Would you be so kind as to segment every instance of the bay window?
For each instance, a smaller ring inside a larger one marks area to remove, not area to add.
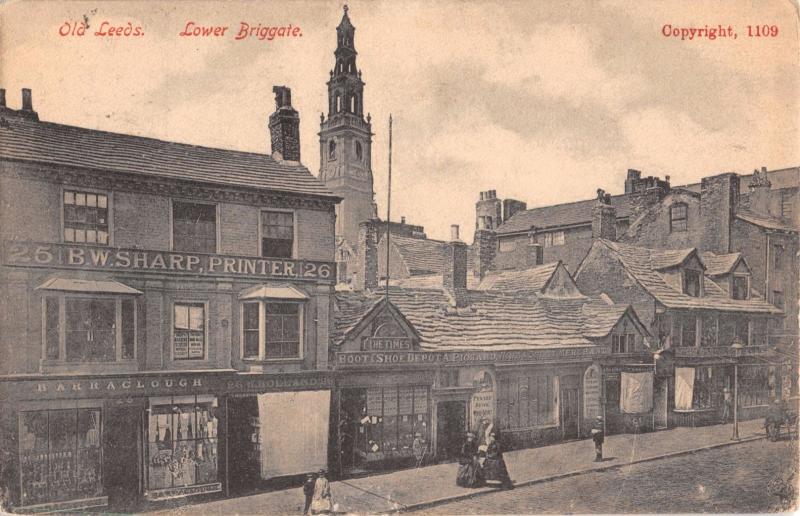
[[[48,294],[43,300],[44,356],[46,360],[58,362],[83,363],[100,363],[134,359],[136,354],[136,303],[132,297],[118,296],[97,296],[70,294]]]
[[[242,304],[242,357],[246,359],[265,360],[288,359],[297,359],[302,358],[302,345],[304,304],[302,302],[276,299],[245,300]]]

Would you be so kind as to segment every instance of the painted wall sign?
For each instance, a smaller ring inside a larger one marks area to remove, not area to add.
[[[600,367],[595,363],[588,367],[584,373],[583,385],[584,391],[584,418],[589,419],[593,419],[602,414],[601,407],[601,372]]]
[[[334,375],[330,373],[324,374],[312,372],[306,374],[260,375],[256,377],[248,377],[237,374],[175,375],[128,377],[81,378],[52,380],[48,379],[19,380],[0,382],[0,399],[24,399],[28,400],[69,399],[90,397],[145,396],[155,396],[211,393],[218,394],[255,393],[275,391],[330,389],[334,384]]]
[[[366,340],[366,348],[370,351],[392,351],[411,350],[411,339],[407,337],[371,337]]]
[[[591,357],[610,353],[610,346],[583,346],[566,348],[510,351],[467,351],[463,352],[447,351],[425,352],[397,352],[393,353],[379,352],[341,352],[336,354],[336,363],[338,368],[360,367],[381,365],[385,366],[409,364],[419,365],[448,363],[452,364],[487,363],[509,363]]]
[[[195,254],[163,251],[47,243],[10,241],[5,243],[3,263],[12,266],[66,268],[70,269],[115,271],[131,271],[209,276],[228,276],[254,278],[275,278],[293,280],[331,280],[335,278],[335,262],[325,262],[219,255]]]

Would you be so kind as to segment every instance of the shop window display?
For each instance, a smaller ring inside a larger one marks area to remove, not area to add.
[[[19,423],[20,437],[20,477],[22,506],[102,496],[102,485],[101,410],[96,408],[70,409],[23,411],[20,415]]]
[[[775,367],[767,367],[746,365],[739,367],[739,394],[741,406],[746,407],[750,407],[764,405],[768,405],[771,399],[777,396],[777,387],[775,371]]]
[[[710,409],[721,406],[724,386],[724,378],[722,369],[715,367],[696,367],[695,373],[692,408],[697,410]]]
[[[500,425],[502,429],[520,429],[555,424],[557,423],[557,415],[554,382],[554,377],[549,375],[541,376],[523,376],[501,379],[499,383],[499,395],[497,406]]]
[[[217,482],[218,476],[218,420],[216,414],[216,399],[198,398],[197,400],[185,399],[176,399],[166,403],[153,402],[150,407],[148,430],[148,489],[155,490],[212,483]]]
[[[410,459],[413,455],[412,447],[416,432],[420,433],[423,439],[430,441],[429,389],[425,386],[370,387],[359,397],[355,391],[349,398],[347,412],[341,424],[343,433],[355,442],[342,442],[343,450],[346,455],[352,454],[367,462],[387,460]],[[347,464],[354,462],[351,457],[345,457]],[[353,426],[353,432],[348,428]]]

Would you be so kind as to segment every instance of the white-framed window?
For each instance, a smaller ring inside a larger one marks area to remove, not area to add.
[[[265,257],[282,258],[292,258],[295,254],[295,244],[296,240],[295,235],[296,230],[295,221],[296,219],[293,211],[281,210],[262,210],[260,223],[261,241],[261,256]]]
[[[136,304],[134,296],[98,295],[85,295],[66,293],[54,293],[43,296],[43,352],[45,359],[52,362],[73,363],[106,363],[136,359]]]
[[[195,201],[173,199],[171,215],[172,219],[172,250],[181,252],[213,254],[217,252],[218,235],[217,234],[218,207],[216,204],[193,202]]]
[[[65,188],[62,195],[63,209],[63,242],[69,242],[108,245],[110,240],[109,217],[110,210],[108,193],[76,189]]]
[[[302,302],[266,299],[242,301],[241,311],[242,315],[241,327],[242,331],[242,358],[254,360],[271,360],[300,359],[303,355],[303,339],[304,331],[303,324],[304,306]]]
[[[680,203],[670,206],[670,232],[683,231],[687,231],[688,227],[688,208],[686,204]]]
[[[207,319],[208,307],[206,302],[200,301],[174,301],[173,306],[172,333],[172,360],[204,360],[207,356]]]

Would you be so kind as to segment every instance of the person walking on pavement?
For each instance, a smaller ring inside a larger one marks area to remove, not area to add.
[[[593,439],[595,447],[595,462],[603,462],[603,448],[602,450],[604,439],[604,425],[602,416],[597,416],[591,430],[592,439]]]
[[[496,434],[493,432],[489,434],[488,440],[489,440],[486,451],[486,458],[483,467],[484,479],[487,480],[499,481],[503,489],[513,489],[514,486],[507,469],[502,453],[500,443],[498,443]]]
[[[479,487],[482,482],[482,478],[479,464],[477,458],[478,448],[475,436],[472,432],[468,432],[464,443],[462,446],[458,462],[459,464],[456,481],[456,484],[461,487]]]
[[[412,444],[412,452],[415,458],[417,468],[421,467],[427,453],[427,444],[421,433],[417,432],[415,435],[415,438]]]
[[[304,516],[308,514],[312,503],[314,492],[316,480],[314,473],[308,473],[304,482],[303,486],[303,490],[305,501],[303,512]]]
[[[326,470],[320,470],[315,483],[314,488],[313,497],[310,509],[311,509],[311,514],[330,514],[333,510],[333,506],[329,481],[326,477]]]

